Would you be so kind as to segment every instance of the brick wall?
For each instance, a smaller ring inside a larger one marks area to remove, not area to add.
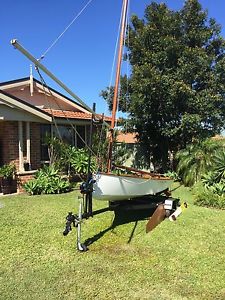
[[[34,178],[34,175],[35,173],[30,171],[29,173],[21,173],[17,175],[17,192],[24,192],[23,185],[25,183],[30,180]]]
[[[19,164],[18,131],[18,122],[0,122],[0,146],[1,164],[7,164],[11,162],[15,164],[18,171]],[[31,165],[32,169],[37,169],[41,167],[40,160],[40,125],[37,123],[31,123],[30,125],[31,155]],[[26,157],[26,134],[24,130],[23,131],[24,157]],[[25,128],[25,121],[22,126]]]
[[[31,147],[31,166],[33,170],[35,169],[39,169],[41,166],[41,161],[40,163],[41,157],[41,151],[40,142],[41,144],[40,137],[40,124],[36,123],[31,123],[30,126],[31,135],[30,133]]]
[[[19,158],[18,139],[18,123],[16,122],[1,122],[0,125],[0,133],[1,159],[1,163],[3,164],[7,164],[11,162],[16,164],[17,169],[19,164],[18,156]]]
[[[18,142],[19,144],[18,137],[18,122],[11,122],[5,121],[0,123],[0,165],[11,163],[15,163],[17,171],[19,170],[19,149]],[[33,171],[41,167],[40,157],[41,159],[40,142],[40,124],[36,123],[31,123],[30,126],[31,155],[31,165]],[[26,181],[32,179],[34,175],[29,172],[25,172],[17,174],[17,191],[19,192],[23,191],[22,186]],[[26,157],[26,132],[24,129],[26,126],[25,121],[23,124],[23,136],[24,154],[25,159]]]

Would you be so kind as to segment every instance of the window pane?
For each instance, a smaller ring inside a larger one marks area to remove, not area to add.
[[[65,126],[62,125],[55,127],[53,129],[53,135],[57,137],[62,141],[70,145],[74,145],[74,137],[73,128],[69,126]]]
[[[77,134],[77,146],[78,148],[82,148],[85,147],[85,126],[76,126]]]
[[[48,150],[48,146],[44,143],[46,143],[46,138],[51,136],[51,125],[46,125],[41,124],[40,126],[41,132],[41,160],[44,161],[48,161],[49,159]]]

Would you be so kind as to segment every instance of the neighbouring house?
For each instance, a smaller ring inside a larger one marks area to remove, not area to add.
[[[146,153],[145,150],[138,140],[138,133],[136,132],[128,132],[118,131],[118,134],[116,138],[117,143],[117,147],[121,147],[123,148],[125,153],[127,153],[127,157],[125,157],[125,162],[122,164],[128,167],[131,167],[145,171],[149,171],[150,172],[154,171],[154,166],[152,162],[151,163],[151,158],[146,157]]]
[[[138,133],[136,132],[128,132],[118,131],[116,138],[117,145],[118,149],[123,149],[122,153],[125,153],[124,157],[122,157],[123,162],[122,164],[127,167],[132,167],[146,171],[153,171],[154,168],[151,162],[149,166],[149,163],[147,159],[146,161],[146,156],[143,148],[138,141]],[[119,153],[121,152],[120,150]]]
[[[88,141],[90,131],[91,113],[81,105],[53,89],[44,85],[39,81],[31,77],[0,83],[0,166],[10,163],[15,163],[17,174],[20,184],[18,188],[20,189],[22,184],[33,176],[34,172],[49,160],[47,147],[43,140],[46,134],[58,136],[64,141],[77,147],[83,147]]]
[[[128,167],[132,167],[136,166],[135,162],[135,158],[137,153],[138,144],[137,139],[136,137],[137,133],[132,133],[128,132],[118,131],[118,133],[116,137],[117,148],[122,147],[127,155],[124,159],[123,164],[124,165]]]
[[[225,136],[223,135],[214,135],[216,136],[212,137],[213,140],[225,142]]]

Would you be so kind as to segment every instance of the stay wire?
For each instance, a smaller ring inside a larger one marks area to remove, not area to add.
[[[57,125],[52,109],[50,103],[47,98],[46,92],[46,88],[44,88],[48,85],[46,85],[44,79],[41,74],[39,69],[36,65],[35,68],[41,80],[42,85],[44,92],[45,99],[50,109],[53,121],[54,124],[57,131],[58,137],[59,135],[60,140],[62,140],[62,138]]]
[[[92,155],[93,155],[97,158],[99,157],[94,152],[89,146],[74,126],[70,121],[66,115],[64,111],[60,106],[58,102],[55,98],[45,81],[38,68],[37,66],[36,69],[40,77],[44,91],[46,87],[49,93],[53,98],[60,111],[63,113],[64,117],[67,121],[70,126],[71,126],[74,131],[82,141],[89,151],[91,151]],[[49,106],[52,116],[53,116],[54,124],[56,127],[57,133],[58,133],[61,140],[62,140],[62,138],[59,131],[58,126],[56,120],[55,122],[54,114],[50,105],[49,100],[48,102]]]
[[[78,18],[83,12],[87,7],[93,0],[89,0],[86,4],[81,10],[73,19],[69,24],[64,30],[55,40],[47,49],[41,56],[39,59],[39,60],[43,59],[46,55],[53,47],[66,32]]]
[[[125,51],[124,48],[125,50],[125,44],[127,31],[128,23],[128,16],[126,19],[125,30],[125,32],[123,42],[123,51],[122,55],[124,55]],[[119,26],[118,35],[117,43],[118,45],[119,35],[120,29],[122,25],[122,11],[121,13]],[[121,86],[119,83],[118,98],[118,106],[119,108],[120,96]],[[130,5],[130,1],[128,1],[128,12],[130,8],[129,7]],[[117,126],[117,119],[116,122],[115,126]]]
[[[126,94],[125,107],[125,111],[127,112],[128,107],[128,103],[130,96],[129,91],[129,87],[130,69],[129,70],[130,62],[130,57],[127,49],[127,56],[126,59],[127,60],[126,67],[127,78],[126,83]],[[127,48],[128,50],[130,47],[130,32],[129,21],[127,17],[127,22],[126,26],[127,30]],[[126,116],[125,125],[125,130],[126,134],[128,131],[128,127],[127,118]],[[128,3],[128,17],[130,14],[130,0]]]
[[[117,32],[117,36],[115,45],[114,50],[114,52],[112,64],[110,75],[109,86],[108,101],[110,98],[110,87],[112,86],[114,70],[115,68],[116,58],[118,46],[119,40],[120,30],[122,19],[122,13],[121,13],[118,27]],[[100,149],[102,146],[103,135],[104,131],[104,127],[102,125],[100,135],[100,141],[99,143],[97,153],[99,161],[100,159]],[[106,105],[105,107],[105,114],[106,112]]]
[[[109,86],[108,101],[110,98],[110,87],[112,86],[114,70],[115,68],[116,59],[117,51],[119,40],[120,30],[122,19],[122,13],[121,13],[118,27],[117,32],[117,36],[115,45],[114,50],[114,52],[112,64],[110,75]],[[100,149],[102,145],[101,140],[102,142],[103,137],[103,133],[104,129],[103,126],[102,126],[100,134],[100,141],[98,146],[97,155],[101,156],[100,155]],[[105,107],[105,114],[106,112],[106,105]]]

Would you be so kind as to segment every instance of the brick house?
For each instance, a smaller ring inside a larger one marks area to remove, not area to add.
[[[62,94],[51,88],[44,85],[39,81],[29,77],[1,83],[0,84],[0,165],[11,163],[15,164],[20,184],[31,178],[35,171],[48,161],[47,147],[44,143],[44,138],[46,134],[55,135],[59,137],[63,140],[77,147],[83,147],[86,141],[88,142],[90,127],[91,113],[85,108]],[[24,169],[28,164],[28,170]]]

